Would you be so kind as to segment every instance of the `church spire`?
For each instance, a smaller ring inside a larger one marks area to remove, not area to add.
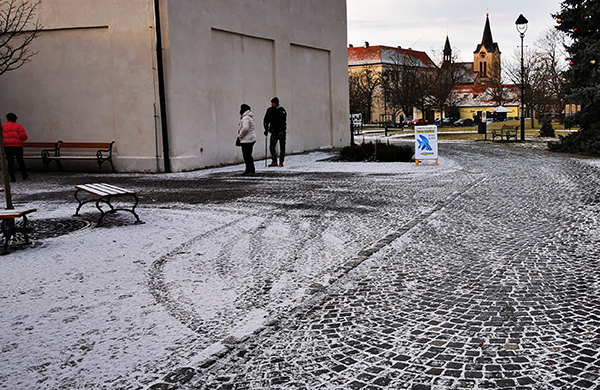
[[[486,20],[482,40],[481,44],[478,45],[474,53],[479,53],[482,47],[484,47],[488,53],[500,52],[499,49],[498,44],[493,42],[493,39],[490,24],[489,18],[489,14],[486,14]]]
[[[444,57],[444,63],[448,63],[452,62],[452,51],[449,40],[449,37],[447,36],[445,44],[443,53]]]
[[[490,24],[489,19],[489,14],[486,14],[486,21],[483,34],[482,43],[490,53],[494,51],[494,44],[492,36]]]

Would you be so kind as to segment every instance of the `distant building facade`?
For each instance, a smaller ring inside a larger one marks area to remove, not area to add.
[[[413,67],[425,71],[438,68],[435,64],[425,52],[400,47],[380,46],[372,46],[366,41],[363,47],[355,47],[351,44],[348,48],[348,74],[352,81],[352,76],[366,71],[373,72],[373,77],[381,79],[386,72],[391,72],[393,68],[402,67]],[[393,123],[407,116],[412,117],[414,112],[394,112],[386,109],[386,99],[385,92],[381,84],[373,92],[373,102],[370,113],[362,113],[363,119],[375,123],[380,123],[386,120]]]
[[[455,105],[460,109],[460,118],[483,119],[490,116],[491,110],[500,105],[512,110],[506,117],[520,117],[520,99],[518,86],[511,84],[502,84],[501,54],[498,43],[493,41],[492,33],[488,13],[485,23],[482,40],[477,46],[473,54],[473,62],[454,63],[454,65],[462,69],[461,75],[455,88],[453,100]],[[452,51],[448,36],[444,46],[444,66],[453,62]]]
[[[0,106],[3,115],[10,111],[17,113],[33,141],[116,141],[116,166],[119,171],[144,172],[164,171],[167,161],[174,172],[242,161],[241,153],[234,144],[240,103],[247,103],[252,107],[258,127],[272,97],[277,95],[288,112],[288,152],[347,144],[349,138],[348,125],[346,2],[342,0],[320,1],[271,0],[267,2],[241,2],[230,0],[179,1],[169,0],[44,0],[39,7],[40,22],[45,27],[31,49],[39,51],[30,64],[0,77]],[[164,77],[164,104],[161,105],[156,14],[161,18]],[[262,158],[262,148],[255,148],[255,157]]]

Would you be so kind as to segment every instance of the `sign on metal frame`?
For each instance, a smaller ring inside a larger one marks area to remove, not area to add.
[[[420,160],[435,160],[436,165],[438,165],[437,129],[437,125],[430,125],[428,126],[415,126],[415,157],[416,165],[418,166]]]

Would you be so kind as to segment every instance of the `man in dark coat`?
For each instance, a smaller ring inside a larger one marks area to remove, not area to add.
[[[279,103],[279,99],[275,96],[271,101],[271,106],[267,110],[263,121],[264,129],[265,129],[264,134],[266,137],[271,132],[270,143],[270,151],[272,162],[269,167],[277,166],[277,153],[276,146],[279,141],[279,166],[284,167],[286,139],[287,121],[287,115],[286,111]]]

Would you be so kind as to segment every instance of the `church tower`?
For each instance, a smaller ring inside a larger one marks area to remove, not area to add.
[[[444,64],[453,62],[452,61],[452,51],[449,40],[449,37],[447,36],[444,48],[443,55],[443,62]]]
[[[482,82],[489,81],[494,81],[499,82],[501,77],[501,53],[499,49],[498,44],[493,41],[489,19],[489,13],[486,16],[486,21],[481,44],[479,44],[474,52],[474,71],[479,72],[478,81]]]

